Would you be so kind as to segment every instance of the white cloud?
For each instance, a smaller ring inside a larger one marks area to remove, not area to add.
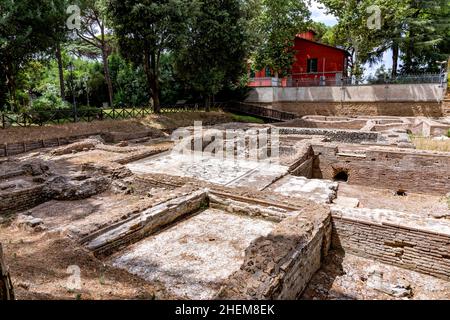
[[[312,0],[310,9],[312,13],[312,19],[317,22],[321,22],[327,25],[328,26],[332,26],[336,24],[337,24],[337,18],[334,16],[330,14],[326,14],[326,11],[321,4],[314,0]]]

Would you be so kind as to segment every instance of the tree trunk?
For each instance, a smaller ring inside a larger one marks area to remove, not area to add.
[[[158,66],[156,60],[156,53],[152,52],[153,53],[145,52],[144,55],[144,70],[146,74],[149,88],[150,94],[153,100],[153,109],[155,113],[160,114],[160,101],[159,96],[160,92],[158,74],[157,69],[158,71]]]
[[[205,111],[208,112],[210,111],[211,103],[211,96],[209,95],[208,94],[205,98]]]
[[[60,89],[60,93],[62,100],[65,100],[65,92],[64,75],[63,68],[64,70],[63,64],[61,51],[60,42],[57,42],[56,49],[56,57],[58,65],[59,79]]]
[[[107,84],[108,91],[109,105],[111,108],[113,105],[113,92],[112,83],[110,75],[108,57],[108,53],[105,51],[107,50],[104,45],[102,49],[102,57],[104,70],[105,80]]]
[[[11,102],[10,104],[12,110],[10,111],[15,111],[16,106],[17,108],[16,89],[16,85],[15,76],[12,71],[7,70],[6,79],[7,77],[7,85],[9,93],[9,98]]]
[[[395,41],[392,47],[393,54],[392,55],[392,70],[391,77],[394,78],[397,76],[398,68],[399,49],[399,47],[398,43],[395,43]]]
[[[14,300],[14,295],[12,283],[10,277],[8,270],[4,261],[2,246],[0,243],[0,301],[9,300]]]
[[[152,86],[153,98],[153,102],[154,112],[158,114],[160,113],[160,107],[159,90],[159,85],[156,83],[159,81],[155,80],[153,85]]]

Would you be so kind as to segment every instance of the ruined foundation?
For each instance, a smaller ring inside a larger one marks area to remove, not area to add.
[[[381,117],[360,117],[356,118],[309,116],[288,122],[269,125],[225,124],[213,126],[199,136],[194,134],[193,128],[186,128],[190,138],[175,148],[169,137],[150,137],[148,132],[132,134],[104,133],[72,142],[53,144],[41,143],[40,148],[30,152],[31,145],[21,144],[26,149],[6,149],[8,157],[0,158],[0,215],[2,226],[0,242],[13,242],[15,233],[34,238],[35,256],[40,254],[39,243],[63,242],[78,252],[89,254],[92,260],[129,279],[157,287],[158,297],[177,299],[327,299],[351,297],[355,299],[374,298],[450,298],[450,152],[416,150],[408,134],[415,132],[439,136],[450,124],[444,119]],[[268,145],[257,141],[253,158],[249,152],[240,153],[240,147],[246,147],[261,132],[280,135],[268,137]],[[333,272],[336,264],[362,275],[350,284],[345,275]],[[222,138],[220,146],[232,145],[225,157],[217,146],[218,136]],[[52,254],[60,261],[64,260],[62,250]],[[18,293],[23,296],[26,285],[20,284]],[[7,249],[7,260],[12,261],[13,253]],[[356,283],[359,294],[350,295]],[[372,260],[373,268],[369,270],[359,266],[369,265]],[[226,136],[226,129],[240,134]],[[12,282],[19,277],[11,269]],[[199,142],[201,150],[191,151]],[[279,150],[276,161],[270,159]],[[431,289],[421,283],[433,283]],[[407,284],[405,279],[418,279]]]

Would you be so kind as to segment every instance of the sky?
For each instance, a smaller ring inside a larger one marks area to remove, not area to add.
[[[332,26],[337,24],[337,20],[335,16],[326,13],[326,10],[322,8],[323,6],[318,3],[314,0],[312,0],[312,5],[310,9],[312,13],[312,20],[326,24],[328,26]],[[386,69],[392,68],[391,53],[386,51],[383,58],[383,61],[378,64],[371,67],[368,65],[365,66],[366,70],[365,72],[365,76],[372,74],[383,64],[385,65]]]

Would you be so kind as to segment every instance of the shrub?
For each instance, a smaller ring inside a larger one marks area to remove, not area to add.
[[[46,91],[42,96],[38,98],[33,101],[32,107],[34,111],[48,111],[58,109],[66,109],[70,107],[66,102],[62,100],[60,96],[51,91]]]

